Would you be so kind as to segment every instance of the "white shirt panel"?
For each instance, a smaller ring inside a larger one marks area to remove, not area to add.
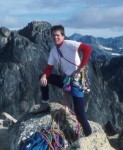
[[[60,64],[61,68],[61,69],[63,72],[64,73],[67,75],[71,75],[78,67],[76,67],[80,65],[80,58],[78,53],[78,49],[81,43],[79,42],[68,40],[64,40],[64,41],[60,48],[59,49],[63,55],[64,58],[60,57],[56,47],[53,47],[50,53],[49,59],[48,62],[49,65],[56,65],[57,63]],[[70,62],[75,63],[73,64],[77,64],[75,65],[71,64]],[[65,59],[69,60],[71,62],[66,61]]]

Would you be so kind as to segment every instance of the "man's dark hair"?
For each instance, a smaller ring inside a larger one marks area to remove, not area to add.
[[[63,26],[61,25],[56,25],[51,28],[51,33],[52,35],[53,31],[60,30],[61,31],[61,35],[64,36],[65,36],[65,31]]]

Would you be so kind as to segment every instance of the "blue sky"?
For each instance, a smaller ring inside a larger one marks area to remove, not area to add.
[[[82,35],[91,35],[97,37],[104,37],[106,38],[111,37],[115,37],[123,35],[123,0],[18,0],[0,0],[0,27],[4,26],[10,29],[19,29],[25,27],[29,22],[34,21],[46,21],[50,23],[52,25],[58,24],[62,24],[65,28],[66,34],[68,36],[72,35],[74,33],[78,33]]]

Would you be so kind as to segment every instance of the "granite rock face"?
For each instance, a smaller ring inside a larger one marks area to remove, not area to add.
[[[33,22],[29,24],[28,25],[28,26],[23,29],[18,32],[16,31],[9,31],[9,30],[5,28],[1,28],[0,31],[0,64],[0,112],[7,112],[17,118],[26,112],[34,103],[39,101],[40,97],[39,76],[42,72],[46,64],[50,48],[49,46],[52,42],[51,41],[49,29],[52,27],[49,23],[44,22],[38,23],[40,22]],[[30,35],[26,34],[27,35],[23,35],[21,34],[26,33],[25,28],[28,32],[29,31]],[[34,42],[37,40],[38,44]],[[42,42],[43,38],[45,40]],[[39,33],[38,35],[36,34]],[[38,36],[38,41],[37,39]]]
[[[12,130],[11,131],[11,137],[10,135],[11,142],[11,146],[10,150],[19,150],[20,144],[22,140],[28,137],[36,131],[40,131],[43,129],[47,129],[45,130],[60,128],[60,130],[64,132],[66,143],[66,150],[93,150],[104,150],[108,149],[109,150],[113,150],[113,149],[110,145],[105,133],[104,132],[101,126],[97,123],[90,121],[90,122],[93,132],[90,136],[86,137],[84,136],[82,128],[80,126],[79,134],[76,133],[76,128],[78,124],[78,123],[75,116],[72,115],[68,108],[69,107],[66,107],[57,103],[50,103],[51,108],[51,112],[46,114],[47,113],[44,113],[36,115],[26,114],[14,125]]]

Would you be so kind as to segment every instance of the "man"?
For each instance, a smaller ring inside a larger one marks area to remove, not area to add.
[[[66,77],[71,77],[75,79],[75,80],[78,79],[83,68],[87,63],[90,55],[91,53],[91,47],[85,44],[78,42],[70,40],[65,40],[65,36],[64,27],[60,25],[57,25],[52,27],[51,32],[53,41],[55,45],[51,50],[48,61],[48,64],[43,74],[40,79],[41,90],[42,94],[42,101],[40,105],[35,106],[35,108],[33,108],[32,112],[35,113],[46,111],[50,110],[49,101],[49,94],[48,83],[49,83],[56,86],[60,88],[64,88],[64,84],[63,82]],[[82,90],[77,86],[76,86],[70,81],[70,87],[69,92],[72,96],[74,105],[74,109],[77,119],[82,126],[85,134],[87,136],[91,134],[91,128],[86,118],[84,107],[84,94]],[[59,64],[60,69],[61,71],[61,75],[51,74],[53,68],[56,63]],[[81,52],[82,56],[81,60],[78,53],[79,52]]]

